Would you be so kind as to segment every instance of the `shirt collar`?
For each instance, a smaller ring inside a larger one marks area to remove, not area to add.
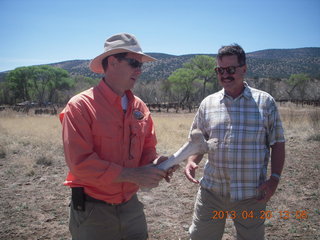
[[[251,89],[247,83],[247,82],[244,81],[244,89],[242,93],[236,98],[238,98],[242,97],[242,96],[248,99],[252,97]],[[221,100],[226,97],[229,96],[225,93],[225,89],[223,89],[219,91],[220,96],[220,100]]]
[[[99,87],[98,88],[106,99],[112,104],[116,104],[114,103],[119,102],[121,103],[121,96],[118,95],[114,92],[112,90],[104,81],[102,78],[97,87]],[[127,94],[128,99],[128,103],[132,101],[133,101],[134,96],[130,89],[129,90],[125,91],[126,96]]]
[[[244,82],[244,84],[245,88],[243,92],[243,96],[247,98],[248,99],[252,97],[252,94],[251,89],[247,83],[248,82]]]

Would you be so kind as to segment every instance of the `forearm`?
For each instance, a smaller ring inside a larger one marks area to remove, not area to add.
[[[280,142],[278,142],[271,146],[272,149],[271,154],[271,174],[275,174],[280,176],[284,165],[285,157],[285,144]],[[259,187],[259,190],[262,194],[262,198],[258,200],[267,203],[274,194],[277,188],[279,181],[279,177],[277,176],[271,176],[268,180]]]
[[[159,169],[153,166],[147,166],[132,168],[123,168],[117,178],[115,178],[114,182],[130,182],[136,184],[141,187],[145,187],[150,188],[157,187],[160,181],[166,176],[166,172]]]
[[[271,173],[275,173],[276,174],[281,175],[283,169],[285,158],[285,143],[283,142],[278,142],[271,146],[272,151],[271,152]]]
[[[135,168],[123,168],[119,175],[114,179],[114,182],[135,182],[131,179],[133,179],[133,175],[135,175],[135,170],[136,172]]]

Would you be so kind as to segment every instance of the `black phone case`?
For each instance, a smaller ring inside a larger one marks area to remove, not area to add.
[[[85,211],[85,199],[84,188],[82,187],[73,187],[72,190],[72,198],[73,208],[78,211]]]

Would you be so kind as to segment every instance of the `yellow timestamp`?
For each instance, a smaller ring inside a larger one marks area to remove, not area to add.
[[[218,211],[214,210],[216,211],[212,211],[212,215],[211,219],[240,219],[238,218],[245,219],[266,219],[277,218],[286,220],[287,219],[308,219],[308,211],[304,210],[290,211],[285,210],[281,211],[265,211],[263,210],[257,213],[257,212],[246,210],[240,212],[234,211]]]

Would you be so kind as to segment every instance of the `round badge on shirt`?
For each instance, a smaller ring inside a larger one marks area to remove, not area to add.
[[[138,110],[134,110],[133,113],[134,118],[138,120],[142,120],[144,118],[144,114],[140,111]]]

